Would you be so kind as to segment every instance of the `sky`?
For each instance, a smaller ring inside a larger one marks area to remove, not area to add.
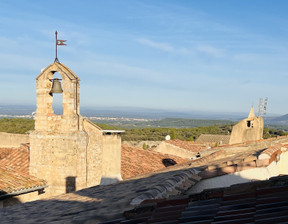
[[[56,0],[43,1],[33,0],[0,0],[0,76],[1,80],[0,97],[0,104],[23,104],[36,105],[35,78],[40,74],[41,70],[55,61],[55,31],[58,30],[58,39],[67,40],[67,46],[58,46],[58,60],[71,69],[80,79],[80,106],[93,109],[103,107],[115,108],[120,107],[135,107],[182,111],[235,112],[249,112],[252,105],[257,112],[259,98],[268,97],[267,114],[288,114],[288,96],[287,92],[288,76],[288,1],[284,0],[160,0]]]

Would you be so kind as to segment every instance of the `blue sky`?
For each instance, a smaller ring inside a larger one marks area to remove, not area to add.
[[[36,104],[35,78],[40,74],[40,70],[53,62],[55,57],[55,31],[58,30],[58,38],[67,40],[67,46],[59,48],[58,57],[60,62],[72,69],[81,78],[81,106],[94,108],[101,107],[140,107],[184,111],[249,112],[251,105],[257,108],[259,97],[268,97],[267,114],[288,114],[288,96],[286,92],[288,81],[288,1],[282,0],[218,0],[141,0],[85,0],[81,1],[63,0],[59,1],[18,0],[0,0],[0,75],[1,81],[0,104]]]

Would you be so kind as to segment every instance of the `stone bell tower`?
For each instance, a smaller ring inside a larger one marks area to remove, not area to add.
[[[108,177],[116,177],[121,180],[121,138],[118,132],[109,133],[101,129],[87,119],[85,119],[80,115],[79,106],[79,83],[80,79],[68,68],[59,62],[54,62],[42,71],[40,75],[36,78],[37,108],[35,116],[35,130],[30,133],[30,174],[46,180],[49,186],[46,190],[45,196],[50,196],[70,192],[99,184],[103,176]],[[63,92],[63,115],[55,115],[52,107],[53,101],[53,94],[51,91],[54,75],[57,71],[61,76]],[[111,173],[111,167],[103,167],[103,164],[109,164],[106,159],[108,158],[113,167]],[[106,137],[111,138],[108,142]]]
[[[65,133],[71,133],[81,131],[83,130],[83,126],[80,121],[79,100],[79,92],[80,88],[79,83],[80,80],[72,71],[62,64],[58,63],[53,63],[41,72],[41,74],[36,78],[37,100],[37,109],[35,119],[35,130],[39,131]],[[62,78],[63,96],[63,115],[59,116],[55,115],[52,107],[53,101],[53,93],[51,93],[52,85],[53,81],[53,77],[56,72],[60,74]]]

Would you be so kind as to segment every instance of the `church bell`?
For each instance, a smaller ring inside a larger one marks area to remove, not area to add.
[[[52,79],[52,87],[50,92],[49,93],[49,94],[58,93],[62,93],[63,91],[62,86],[61,88],[61,84],[60,80],[62,79],[54,78],[56,79]]]

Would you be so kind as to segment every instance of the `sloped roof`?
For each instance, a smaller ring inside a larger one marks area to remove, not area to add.
[[[121,174],[123,179],[125,180],[135,176],[147,173],[161,169],[165,168],[166,166],[173,165],[173,163],[177,164],[189,161],[189,159],[184,159],[176,156],[166,155],[147,149],[145,150],[137,147],[133,147],[126,145],[122,144],[121,159]]]
[[[5,158],[14,151],[18,151],[17,150],[16,148],[0,148],[0,160],[4,159]]]
[[[197,143],[217,143],[222,142],[222,144],[229,144],[230,136],[231,135],[219,135],[205,134],[201,134],[196,140]]]
[[[149,200],[143,205],[137,208],[124,213],[124,218],[108,222],[111,224],[132,223],[168,223],[166,224],[187,223],[203,224],[206,223],[220,224],[249,223],[287,223],[288,217],[287,211],[288,201],[288,176],[278,176],[266,181],[260,181],[234,185],[228,188],[207,190],[202,193],[175,199]]]
[[[265,141],[250,143],[244,146],[224,147],[206,157],[172,166],[133,178],[116,184],[103,186],[97,186],[85,189],[72,193],[60,195],[52,198],[27,203],[0,210],[1,223],[22,223],[24,219],[26,223],[89,223],[96,223],[103,222],[107,220],[123,219],[122,214],[126,211],[142,205],[152,200],[154,204],[166,198],[174,198],[178,195],[187,194],[192,187],[200,181],[200,185],[203,178],[208,178],[226,174],[230,172],[229,170],[222,170],[221,164],[227,165],[231,163],[238,169],[252,169],[256,167],[250,166],[243,166],[247,160],[254,161],[256,165],[258,160],[265,163],[261,164],[265,166],[277,158],[277,154],[288,148],[283,144],[288,142],[288,138],[286,138],[273,139]],[[211,175],[202,175],[201,172],[211,171],[209,166],[216,167],[216,171]],[[201,207],[206,211],[215,206],[210,206],[207,200],[207,206]],[[221,210],[225,211],[228,205],[220,204]],[[201,195],[196,200],[206,198],[205,194]],[[169,211],[165,210],[166,216],[173,214]],[[172,206],[171,211],[180,209]],[[213,196],[220,194],[216,191]],[[239,157],[239,162],[235,159]],[[141,222],[132,222],[136,224]],[[198,211],[196,206],[194,209]],[[199,175],[195,174],[199,172]],[[164,223],[170,223],[165,221]]]
[[[14,148],[10,149],[6,148],[0,148],[1,155],[4,155],[0,161],[0,198],[26,193],[39,189],[43,189],[46,185],[46,181],[40,179],[29,175],[29,144],[24,144],[18,148]]]
[[[165,142],[169,144],[171,144],[178,147],[185,149],[189,151],[197,153],[205,149],[206,147],[205,145],[193,142],[194,141],[184,141],[176,139],[174,140],[166,140]]]
[[[27,174],[23,172],[17,171],[10,167],[4,166],[1,163],[0,168],[0,198],[4,197],[11,195],[11,196],[29,192],[37,190],[42,189],[47,186],[45,181]]]
[[[198,182],[201,179],[190,170],[172,170],[177,166],[172,166],[159,173],[151,173],[139,179],[128,180],[116,184],[92,187],[75,192],[61,195],[47,199],[30,202],[0,209],[1,224],[19,223],[23,223],[23,219],[27,223],[84,223],[89,220],[93,223],[96,223],[110,219],[121,218],[123,212],[134,207],[130,202],[146,191],[146,195],[151,199],[158,195],[164,197],[170,195],[177,195]]]
[[[9,167],[15,170],[16,171],[20,171],[26,174],[30,173],[29,172],[29,144],[23,144],[18,148],[14,148],[9,150],[9,154],[8,152],[5,157],[1,159],[1,165],[4,166]],[[0,151],[5,151],[5,149],[0,149]]]
[[[67,76],[68,78],[72,80],[77,79],[75,80],[80,80],[79,77],[66,66],[63,64],[58,62],[54,62],[48,66],[43,70],[41,71],[40,75],[37,76],[36,80],[37,80],[42,76],[48,71],[54,72],[58,72],[63,75]]]

